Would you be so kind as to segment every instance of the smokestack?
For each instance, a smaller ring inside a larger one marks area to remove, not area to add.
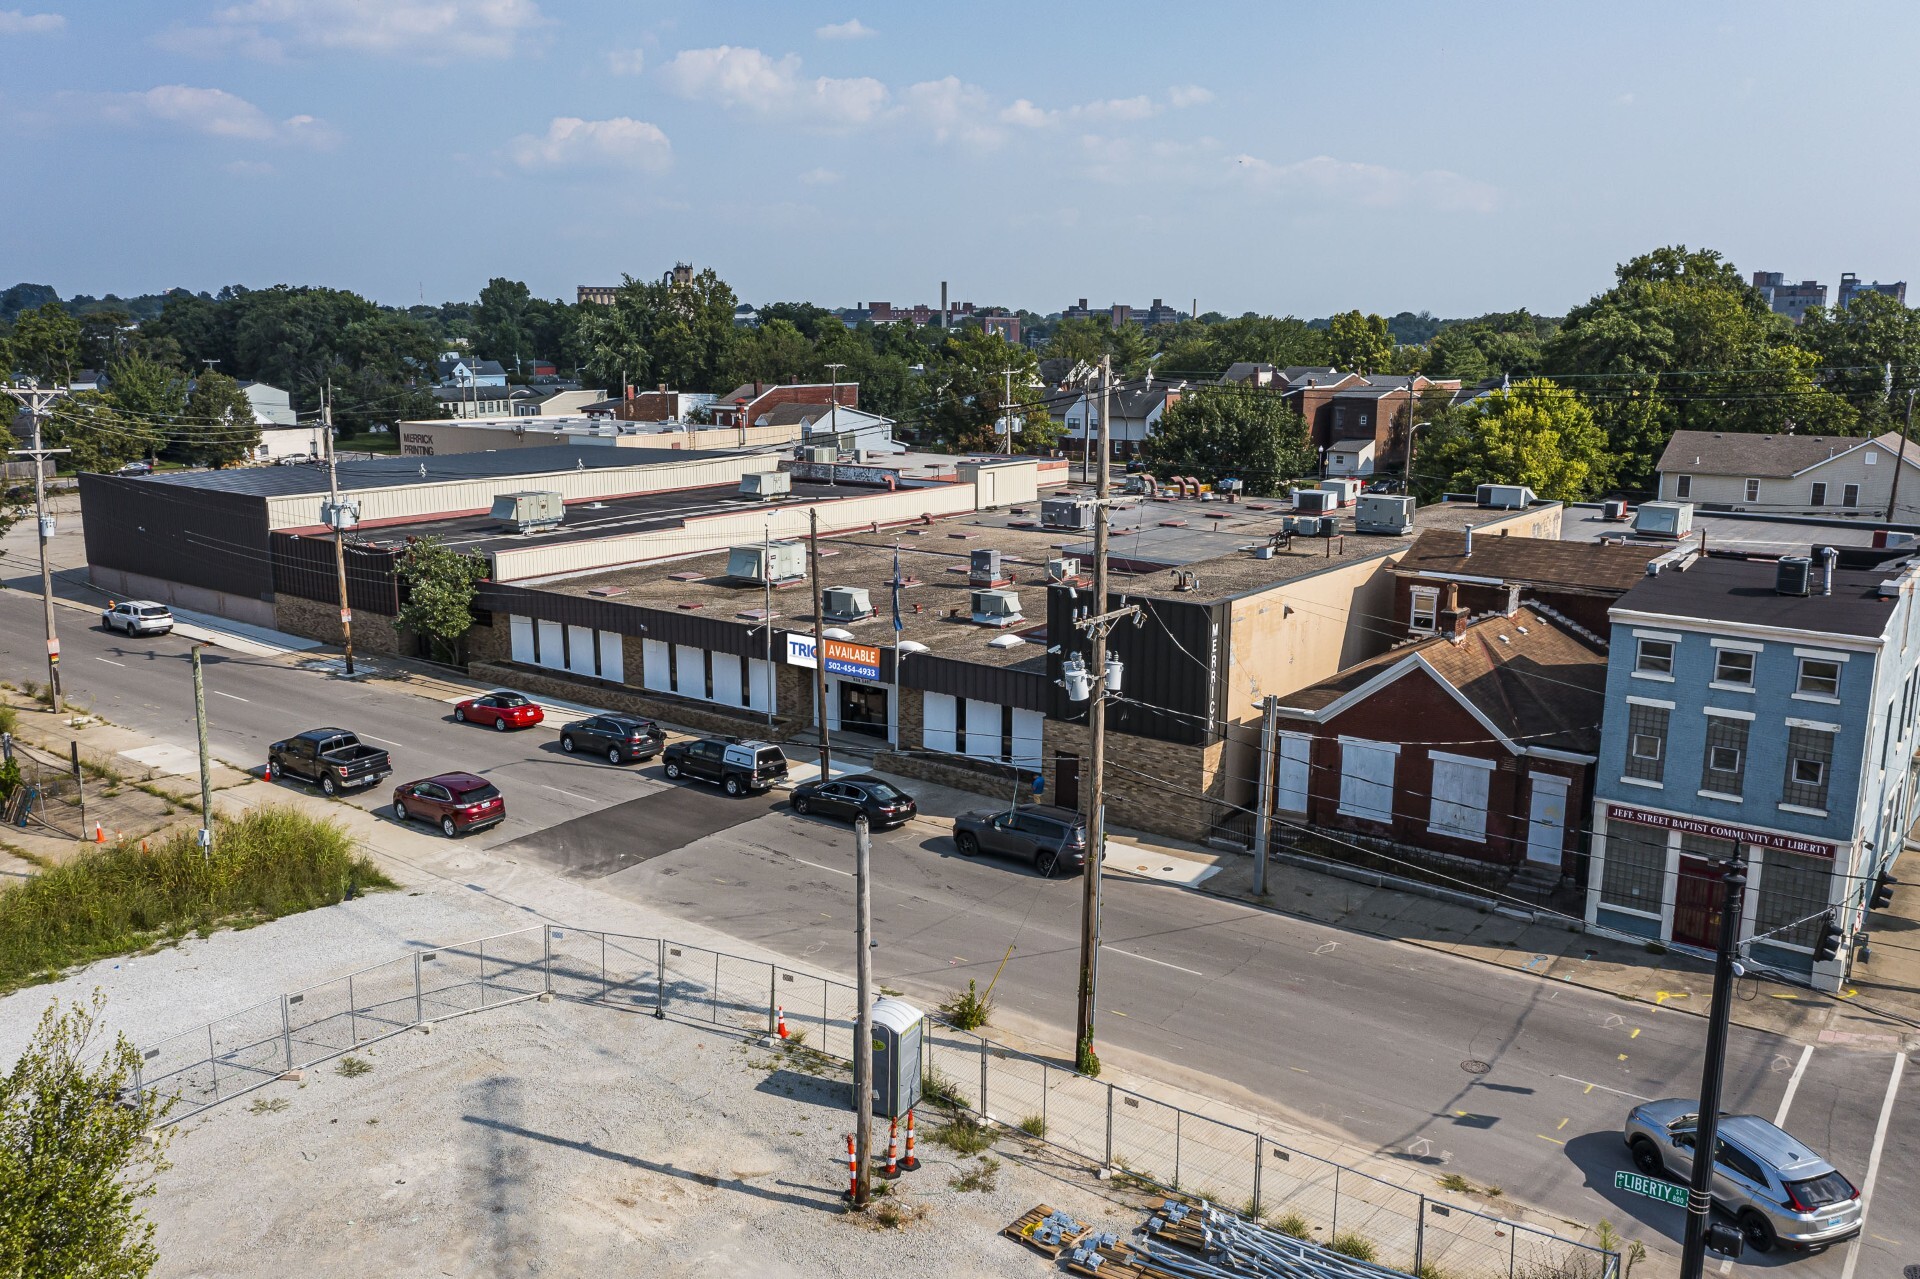
[[[943,280],[941,284],[941,327],[945,331],[949,326],[948,282]]]

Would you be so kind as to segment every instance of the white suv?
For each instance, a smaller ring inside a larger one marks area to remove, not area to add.
[[[103,629],[123,632],[129,636],[165,635],[174,628],[174,618],[166,606],[150,601],[128,601],[114,604],[100,615]]]

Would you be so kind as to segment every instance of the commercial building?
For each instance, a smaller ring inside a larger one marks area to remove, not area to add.
[[[1813,280],[1803,280],[1797,283],[1789,282],[1781,272],[1754,271],[1751,281],[1773,312],[1789,317],[1796,324],[1801,323],[1808,309],[1826,306],[1827,286]]]
[[[1874,282],[1862,282],[1855,273],[1847,272],[1841,275],[1837,299],[1837,309],[1845,310],[1855,298],[1870,293],[1878,293],[1891,297],[1904,306],[1906,286],[1904,281],[1889,283]]]
[[[1722,860],[1738,856],[1749,866],[1740,936],[1752,960],[1809,977],[1825,989],[1838,989],[1849,967],[1850,946],[1835,960],[1815,962],[1814,946],[1829,917],[1851,938],[1860,929],[1871,880],[1899,854],[1912,821],[1914,733],[1920,702],[1920,625],[1915,595],[1920,566],[1898,559],[1868,570],[1841,567],[1836,554],[1783,559],[1705,558],[1644,580],[1613,607],[1602,740],[1596,774],[1586,918],[1594,927],[1706,950],[1715,947]]]

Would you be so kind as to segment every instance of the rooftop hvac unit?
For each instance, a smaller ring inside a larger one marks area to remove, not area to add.
[[[974,624],[999,628],[1015,625],[1024,620],[1017,591],[1003,589],[975,589],[970,592],[971,619]]]
[[[1319,489],[1336,493],[1338,497],[1338,504],[1342,506],[1352,506],[1362,491],[1362,483],[1359,479],[1342,477],[1323,479],[1318,484]]]
[[[1047,560],[1047,573],[1049,582],[1064,582],[1076,579],[1080,576],[1080,563],[1077,557],[1065,557]]]
[[[729,549],[728,576],[760,583],[777,583],[798,580],[806,575],[806,546],[799,541],[775,541],[768,543],[736,546]]]
[[[861,587],[829,587],[822,590],[822,615],[825,620],[840,622],[861,620],[873,615],[874,611],[871,604],[869,590]]]
[[[1643,536],[1678,539],[1690,536],[1692,529],[1693,507],[1691,503],[1663,501],[1643,502],[1634,512],[1632,526],[1635,532]]]
[[[1776,593],[1791,596],[1809,596],[1811,589],[1811,576],[1812,562],[1810,558],[1802,556],[1785,556],[1778,561],[1776,580]]]
[[[789,472],[774,471],[743,474],[740,479],[740,495],[768,500],[791,494],[792,480]]]
[[[1368,494],[1358,497],[1354,520],[1356,532],[1388,534],[1404,534],[1413,528],[1416,501],[1411,495]]]
[[[550,491],[528,491],[524,492],[499,494],[494,498],[491,509],[491,517],[506,524],[513,532],[526,533],[558,528],[564,520],[564,501],[561,493]]]
[[[992,588],[1008,584],[1012,580],[1003,574],[1000,552],[996,549],[984,548],[974,550],[970,553],[969,582],[974,587]]]
[[[1336,516],[1321,516],[1318,521],[1317,536],[1329,538],[1334,537],[1338,531],[1338,520]]]
[[[823,445],[807,445],[802,448],[803,458],[807,463],[822,465],[830,465],[838,463],[840,452],[836,444],[827,444]]]
[[[1072,498],[1048,498],[1041,502],[1041,523],[1043,528],[1076,531],[1091,531],[1095,524],[1095,504],[1090,501]]]
[[[1340,503],[1339,494],[1333,490],[1320,488],[1292,490],[1292,500],[1297,511],[1304,514],[1322,514],[1335,510]]]
[[[1609,522],[1622,522],[1627,519],[1629,503],[1623,499],[1608,499],[1602,503],[1602,519]]]
[[[1479,506],[1502,509],[1524,509],[1537,500],[1532,490],[1526,486],[1502,484],[1483,484],[1476,487],[1476,501]]]

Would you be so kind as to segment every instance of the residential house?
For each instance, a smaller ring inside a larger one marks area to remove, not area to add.
[[[1899,855],[1911,822],[1915,719],[1920,707],[1920,625],[1915,596],[1920,566],[1902,559],[1867,570],[1838,567],[1829,556],[1774,559],[1710,558],[1645,579],[1613,606],[1603,734],[1596,777],[1586,918],[1592,927],[1703,949],[1716,947],[1723,860],[1744,858],[1748,879],[1739,933],[1750,960],[1810,977],[1825,990],[1838,989],[1850,965],[1850,947],[1834,960],[1815,962],[1814,947],[1829,916],[1851,937],[1860,929],[1871,880]]]
[[[507,386],[507,376],[503,366],[495,360],[478,360],[453,351],[441,355],[435,366],[436,380],[444,385],[455,386],[503,387]]]
[[[906,447],[893,439],[894,420],[883,416],[829,404],[779,404],[754,421],[753,426],[773,428],[794,425],[801,427],[801,445],[836,444],[840,452],[860,456],[905,453]]]
[[[1607,660],[1601,648],[1541,611],[1523,605],[1474,620],[1460,609],[1449,616],[1445,632],[1399,647],[1279,699],[1280,731],[1272,792],[1277,819],[1530,873],[1546,887],[1578,875],[1582,840],[1576,815],[1585,811],[1600,733]]]
[[[249,401],[256,423],[262,426],[293,426],[298,420],[292,405],[289,392],[262,382],[242,381],[237,384]]]
[[[1761,512],[1781,515],[1887,517],[1890,501],[1894,501],[1893,522],[1920,523],[1920,443],[1902,448],[1899,434],[1889,433],[1877,438],[1761,434],[1734,432],[1675,431],[1657,464],[1658,492],[1661,499],[1692,502],[1705,511]]]
[[[858,408],[858,383],[846,382],[835,384],[770,384],[756,381],[742,385],[713,402],[709,409],[714,425],[726,427],[753,426],[777,405],[789,404],[828,405],[836,403],[848,408]]]
[[[515,389],[502,384],[498,385],[467,383],[434,387],[432,393],[437,404],[451,418],[479,418],[512,415]]]
[[[1367,477],[1374,474],[1377,449],[1375,440],[1369,439],[1354,439],[1335,442],[1325,455],[1325,472],[1328,477]]]
[[[1310,379],[1305,385],[1287,387],[1287,393],[1307,420],[1311,441],[1317,449],[1353,451],[1359,443],[1373,442],[1377,465],[1404,465],[1408,424],[1416,419],[1420,397],[1433,389],[1457,394],[1461,386],[1459,379],[1431,379],[1421,375],[1347,375],[1339,375],[1329,384]]]
[[[1456,608],[1476,616],[1492,612],[1509,612],[1522,605],[1533,607],[1604,647],[1611,606],[1649,574],[1649,560],[1673,553],[1666,548],[1600,544],[1476,533],[1470,521],[1462,529],[1430,528],[1420,533],[1409,550],[1391,568],[1397,582],[1392,620],[1396,633],[1417,638],[1439,633],[1445,613]]]
[[[1143,380],[1124,383],[1114,388],[1106,397],[1110,414],[1109,437],[1114,456],[1131,456],[1139,452],[1143,441],[1155,431],[1167,408],[1176,403],[1192,384],[1184,380],[1158,381],[1149,376]],[[1076,388],[1060,413],[1068,437],[1080,441],[1099,434],[1100,392]]]
[[[324,427],[316,422],[305,424],[277,424],[261,425],[260,440],[254,450],[252,460],[259,463],[273,463],[285,460],[322,458],[325,453]]]

